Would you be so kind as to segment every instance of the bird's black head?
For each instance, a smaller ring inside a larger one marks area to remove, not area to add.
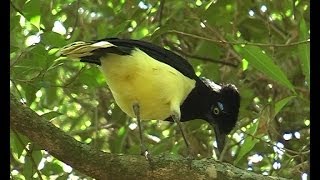
[[[204,83],[211,90],[210,95],[208,98],[210,107],[208,107],[208,111],[206,114],[205,120],[213,126],[215,131],[219,151],[221,152],[224,145],[225,136],[230,133],[233,128],[234,128],[237,121],[239,112],[240,104],[240,97],[239,93],[237,89],[234,85],[230,84],[226,84],[218,85],[210,80],[205,78],[200,78]]]

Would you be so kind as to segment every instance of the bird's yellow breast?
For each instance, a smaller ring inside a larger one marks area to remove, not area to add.
[[[194,87],[195,87],[195,81],[185,76],[172,67],[159,61],[155,60],[137,48],[132,54],[126,56],[113,54],[109,54],[101,59],[101,69],[105,76],[108,85],[113,95],[116,102],[121,109],[131,117],[135,117],[132,106],[136,103],[138,103],[140,107],[140,113],[141,119],[156,119],[161,120],[165,119],[177,111],[180,113],[180,106]]]

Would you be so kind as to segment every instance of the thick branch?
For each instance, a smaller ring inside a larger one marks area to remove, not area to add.
[[[189,167],[186,159],[178,157],[175,155],[164,155],[153,157],[154,162],[152,168],[146,160],[141,155],[118,155],[102,152],[76,140],[38,115],[29,108],[22,105],[11,93],[10,98],[10,116],[11,128],[26,136],[32,141],[36,143],[42,147],[52,155],[81,172],[97,179],[185,179],[250,179],[254,180],[281,179],[281,178],[268,177],[239,169],[229,164],[215,161],[213,159],[193,160],[191,170]]]

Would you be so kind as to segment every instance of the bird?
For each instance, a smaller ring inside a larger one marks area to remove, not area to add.
[[[186,59],[170,50],[149,42],[141,40],[118,38],[104,38],[104,39],[89,41],[76,41],[61,48],[59,52],[60,56],[87,63],[95,64],[99,66],[116,103],[124,113],[133,118],[137,118],[140,139],[141,153],[148,159],[148,151],[144,143],[143,138],[141,124],[141,120],[161,120],[175,122],[179,128],[187,148],[190,150],[190,146],[181,123],[192,120],[201,119],[212,125],[214,130],[217,144],[217,152],[221,153],[225,145],[226,136],[230,133],[237,123],[240,105],[240,95],[236,86],[229,83],[222,83],[218,84],[204,77],[198,77],[195,72],[192,66]]]

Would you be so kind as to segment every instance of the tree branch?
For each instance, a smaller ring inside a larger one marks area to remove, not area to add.
[[[48,121],[38,115],[29,108],[21,104],[10,92],[10,120],[12,129],[26,136],[52,155],[81,172],[96,179],[179,179],[250,179],[255,180],[282,179],[284,178],[270,177],[257,174],[237,168],[227,163],[218,162],[212,159],[192,160],[192,169],[189,169],[188,160],[174,155],[166,154],[153,157],[153,165],[151,170],[148,162],[141,155],[119,155],[102,152],[76,140],[58,128]]]

